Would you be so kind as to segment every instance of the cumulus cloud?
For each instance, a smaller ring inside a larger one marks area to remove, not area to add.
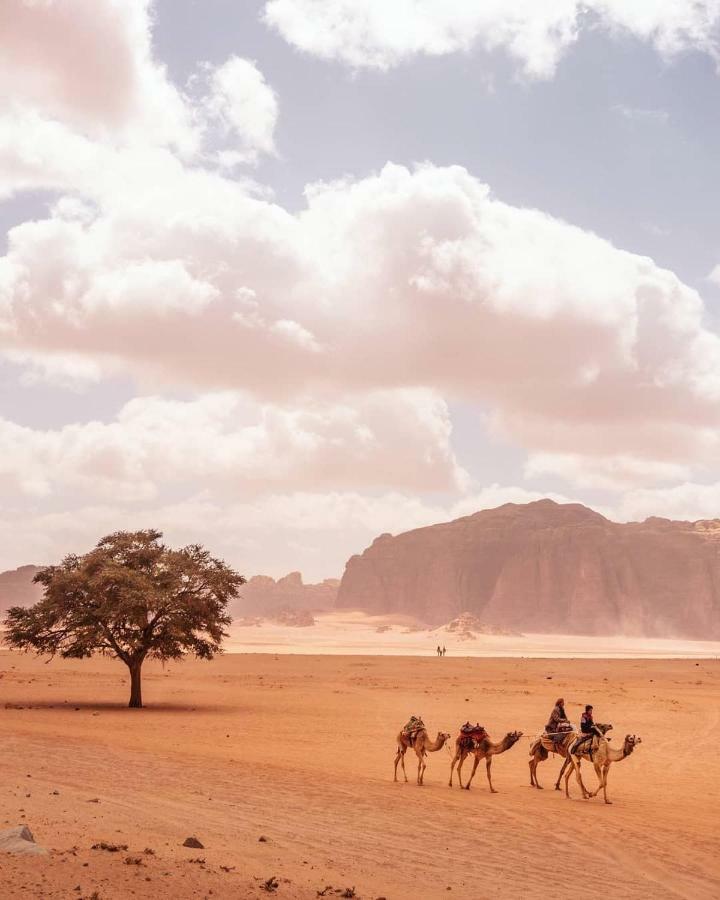
[[[446,404],[427,390],[368,393],[351,402],[295,404],[292,408],[256,404],[233,392],[205,395],[188,402],[158,397],[138,397],[127,403],[112,423],[92,421],[43,432],[0,420],[0,479],[6,496],[11,493],[42,497],[80,493],[86,498],[123,503],[152,500],[169,487],[199,484],[225,498],[254,496],[303,484],[307,489],[392,488],[424,491],[453,491],[464,488],[468,478],[456,461],[450,445],[451,428]]]
[[[558,471],[570,459],[588,459],[587,484],[625,483],[634,471],[663,482],[675,466],[702,465],[716,453],[720,386],[720,340],[704,326],[700,295],[648,259],[621,251],[603,239],[537,211],[508,206],[462,168],[386,166],[381,173],[359,180],[312,185],[307,192],[307,209],[294,216],[217,176],[177,165],[161,172],[144,190],[127,191],[127,182],[88,184],[89,201],[103,208],[94,215],[61,202],[49,218],[12,229],[8,254],[0,260],[0,344],[11,352],[86,359],[114,373],[123,369],[140,379],[201,389],[243,389],[260,400],[287,403],[302,397],[421,387],[487,405],[490,428],[531,451],[530,471]],[[581,484],[583,466],[572,464],[573,481]]]
[[[200,101],[201,113],[207,124],[216,126],[225,138],[235,139],[235,143],[221,150],[221,161],[225,166],[245,162],[255,162],[260,154],[275,154],[274,133],[278,116],[278,99],[273,89],[267,83],[255,62],[232,55],[226,62],[217,67],[206,67],[204,74],[208,91]]]
[[[691,47],[718,57],[716,27],[720,18],[719,0],[529,0],[394,0],[391,4],[384,0],[268,0],[264,9],[264,20],[295,47],[325,59],[336,59],[355,67],[390,68],[419,55],[435,56],[468,50],[477,44],[489,50],[501,49],[515,59],[529,77],[546,78],[552,75],[564,51],[575,41],[584,27],[628,34],[653,44],[666,57]]]
[[[2,49],[0,53],[0,79],[3,85],[0,110],[31,110],[50,119],[65,122],[75,130],[98,139],[170,142],[186,151],[192,149],[194,141],[186,107],[180,94],[167,78],[164,68],[152,59],[149,0],[4,0],[0,14]]]

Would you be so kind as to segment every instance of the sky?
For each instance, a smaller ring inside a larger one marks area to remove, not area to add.
[[[0,24],[0,568],[56,561],[117,529],[159,527],[172,545],[199,541],[247,575],[302,571],[307,581],[335,576],[380,533],[395,533],[505,503],[545,497],[588,504],[618,522],[658,515],[690,520],[720,516],[720,115],[720,0],[238,0],[2,0]]]

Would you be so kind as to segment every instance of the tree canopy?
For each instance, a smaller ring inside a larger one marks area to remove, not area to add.
[[[174,550],[161,543],[162,533],[155,530],[117,532],[103,538],[94,549],[83,555],[68,555],[59,565],[47,566],[33,578],[44,586],[44,597],[30,608],[10,607],[4,621],[6,643],[13,648],[80,660],[96,653],[117,657],[129,667],[131,679],[130,707],[142,707],[141,670],[144,659],[175,660],[189,654],[208,660],[222,650],[221,644],[231,619],[227,612],[228,602],[236,597],[245,578],[197,544]]]

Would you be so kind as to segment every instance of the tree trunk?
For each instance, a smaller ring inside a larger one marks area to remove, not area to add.
[[[135,661],[129,664],[131,683],[131,691],[130,695],[129,708],[142,708],[141,677],[141,673],[142,661]]]

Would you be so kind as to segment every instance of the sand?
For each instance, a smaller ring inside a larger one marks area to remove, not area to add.
[[[242,626],[236,623],[232,628],[226,649],[236,652],[247,652],[360,655],[402,655],[425,656],[432,653],[438,645],[445,646],[450,656],[495,657],[573,658],[720,658],[720,641],[696,641],[616,636],[590,636],[543,634],[504,635],[476,634],[471,639],[451,632],[444,627],[432,629],[407,616],[372,616],[360,611],[333,611],[316,614],[316,625],[309,627],[291,627],[266,620],[258,624]]]
[[[38,842],[52,851],[46,858],[0,856],[0,897],[114,898],[268,897],[261,884],[272,875],[278,879],[277,898],[315,898],[318,891],[353,888],[361,898],[517,897],[536,898],[574,893],[591,884],[593,892],[632,898],[715,898],[720,896],[720,859],[717,852],[720,665],[716,660],[476,659],[445,657],[229,654],[215,661],[147,667],[144,687],[146,710],[126,710],[127,686],[123,667],[110,659],[46,663],[7,651],[0,654],[2,761],[0,829],[28,822]],[[575,718],[586,701],[595,702],[597,720],[614,722],[616,742],[628,731],[643,736],[635,754],[611,768],[609,788],[613,805],[581,800],[574,784],[571,801],[551,788],[560,763],[553,758],[538,768],[543,792],[528,787],[528,745],[560,693]],[[470,793],[447,787],[449,756],[444,749],[429,757],[425,786],[391,782],[395,733],[411,713],[422,714],[430,728],[453,731],[467,718],[482,721],[494,738],[518,728],[527,736],[492,765],[497,794],[490,794],[481,768]],[[91,850],[100,840],[127,845],[128,851]],[[206,849],[185,849],[181,843],[196,834]]]

